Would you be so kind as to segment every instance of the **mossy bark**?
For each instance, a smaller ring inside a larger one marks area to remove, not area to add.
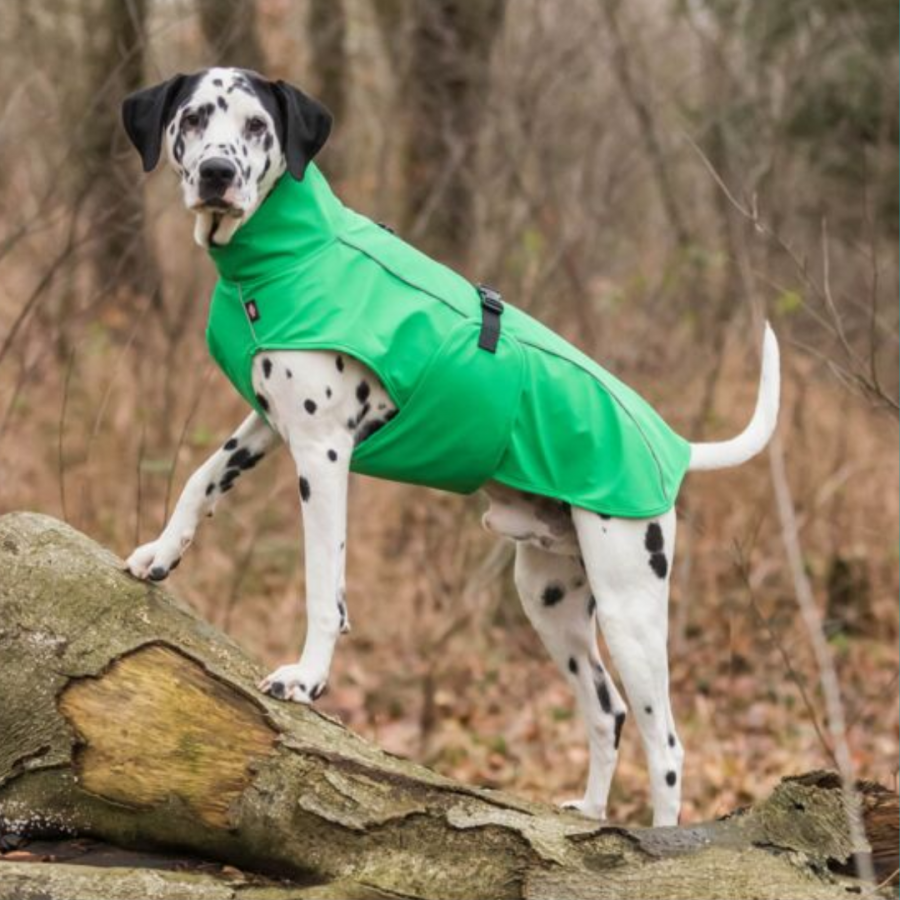
[[[289,877],[302,888],[355,884],[355,890],[414,898],[704,898],[844,898],[849,881],[828,868],[847,863],[852,851],[836,790],[814,779],[785,781],[765,803],[726,820],[684,829],[628,829],[600,826],[578,816],[496,792],[463,785],[379,750],[313,709],[276,701],[254,690],[262,671],[230,640],[190,612],[163,588],[131,579],[117,558],[64,524],[43,516],[21,513],[0,517],[0,828],[35,835],[61,832],[92,836],[126,847],[173,847],[251,870]]]

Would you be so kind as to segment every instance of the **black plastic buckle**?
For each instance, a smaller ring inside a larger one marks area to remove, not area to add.
[[[486,285],[478,284],[477,289],[481,299],[482,315],[482,324],[478,343],[478,347],[495,354],[500,335],[500,318],[504,309],[501,294],[494,289]]]

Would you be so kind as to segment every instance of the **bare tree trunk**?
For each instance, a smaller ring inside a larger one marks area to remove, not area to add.
[[[266,61],[257,26],[257,8],[255,0],[197,0],[201,25],[204,37],[212,54],[212,65],[232,66],[264,72]]]
[[[341,129],[347,107],[349,66],[346,42],[347,21],[344,0],[310,0],[307,23],[308,41],[312,56],[312,65],[315,83],[312,91],[330,110],[335,119],[336,129]],[[340,141],[333,138],[331,144],[319,163],[331,179],[338,181],[344,176],[346,167]]]
[[[91,251],[98,289],[116,302],[151,295],[160,303],[160,274],[153,250],[147,238],[143,194],[135,186],[137,167],[121,128],[119,111],[122,97],[142,86],[144,78],[145,28],[149,0],[87,0],[83,6],[84,16],[85,65],[87,70],[86,103],[76,111],[79,117],[73,132],[79,136],[79,151],[75,155],[79,169],[78,192],[87,191],[92,227]]]
[[[455,259],[463,259],[470,244],[475,188],[473,157],[485,112],[491,52],[504,20],[507,0],[433,0],[405,5],[396,0],[375,0],[383,37],[401,77],[405,115],[405,147],[406,231],[426,247]]]
[[[369,896],[424,898],[743,898],[841,898],[852,883],[829,874],[853,853],[833,776],[822,775],[784,781],[767,801],[727,820],[683,829],[628,829],[602,826],[574,814],[458,783],[377,749],[313,709],[275,701],[253,689],[261,672],[228,638],[200,620],[160,588],[131,579],[115,557],[69,527],[47,517],[21,513],[0,518],[0,818],[0,831],[38,835],[63,831],[139,848],[163,846],[259,871],[292,877],[304,885],[364,884]]]
[[[652,169],[664,210],[677,243],[682,246],[689,243],[690,233],[676,198],[676,189],[671,179],[662,144],[658,134],[655,120],[649,105],[640,90],[633,73],[626,39],[623,33],[619,19],[620,0],[598,0],[610,33],[612,45],[612,66],[624,96],[636,119]]]

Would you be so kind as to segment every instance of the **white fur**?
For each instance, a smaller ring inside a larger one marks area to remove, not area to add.
[[[483,520],[486,527],[517,542],[515,581],[528,617],[573,688],[588,731],[590,768],[585,796],[569,805],[590,817],[605,818],[610,785],[617,758],[616,739],[627,710],[597,649],[596,626],[601,628],[632,707],[649,765],[655,825],[676,825],[680,806],[683,751],[677,737],[668,696],[667,606],[676,527],[674,511],[648,520],[614,519],[491,483],[484,487],[492,503]],[[307,495],[301,501],[304,524],[308,621],[306,640],[299,661],[278,668],[260,682],[260,689],[286,700],[309,703],[325,689],[337,637],[349,628],[345,596],[347,489],[353,444],[373,422],[385,421],[395,406],[371,370],[349,356],[324,351],[281,351],[258,353],[253,362],[253,388],[267,403],[269,424],[253,412],[227,442],[191,476],[161,537],[133,551],[126,566],[138,578],[162,579],[178,564],[202,517],[211,514],[220,498],[280,437],[288,446]],[[773,431],[778,407],[778,346],[767,325],[759,400],[749,428],[730,442],[692,445],[692,470],[739,464],[762,448]],[[247,220],[285,167],[280,157],[255,193],[247,183],[233,197],[237,214],[224,220],[197,207],[191,176],[209,151],[199,141],[175,166],[182,176],[185,204],[198,214],[198,242],[225,242]],[[215,122],[216,143],[234,143],[243,116],[260,113],[248,96]],[[231,70],[210,69],[190,103],[209,102],[215,77],[228,84]]]
[[[695,443],[691,445],[690,471],[713,470],[741,465],[761,451],[768,443],[776,427],[780,400],[780,367],[778,342],[770,325],[766,321],[763,341],[761,374],[756,405],[751,421],[743,432],[734,438],[721,442]]]

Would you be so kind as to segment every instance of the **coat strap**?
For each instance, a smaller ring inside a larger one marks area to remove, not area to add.
[[[479,348],[495,353],[500,335],[500,318],[504,309],[501,294],[485,284],[477,284],[477,289],[481,300],[482,316],[482,324],[478,344]]]

